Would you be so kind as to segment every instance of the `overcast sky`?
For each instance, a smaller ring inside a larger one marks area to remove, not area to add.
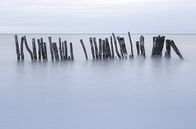
[[[21,32],[38,33],[62,33],[60,32],[67,33],[87,33],[91,32],[95,33],[104,32],[125,32],[129,31],[134,32],[156,32],[179,33],[192,33],[196,32],[196,0],[0,0],[0,32],[3,33],[10,32],[17,33]]]

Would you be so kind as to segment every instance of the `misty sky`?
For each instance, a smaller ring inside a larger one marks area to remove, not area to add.
[[[42,33],[62,33],[60,32],[69,33],[87,33],[91,32],[95,33],[104,32],[125,32],[129,31],[134,32],[140,32],[142,33],[147,32],[187,33],[192,33],[196,32],[196,0],[0,0],[0,33],[12,32],[17,33],[21,32],[25,33],[26,32],[33,33],[37,32]]]

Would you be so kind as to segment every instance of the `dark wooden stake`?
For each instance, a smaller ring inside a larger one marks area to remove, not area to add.
[[[114,33],[112,33],[114,41],[115,49],[117,55],[119,59],[121,58],[120,54],[118,50],[117,41]]]
[[[61,62],[63,59],[62,48],[62,44],[60,36],[59,39],[59,50]]]
[[[52,44],[54,51],[55,60],[58,61],[59,61],[59,57],[57,45],[56,43],[52,43]]]
[[[165,58],[166,58],[170,59],[171,57],[171,47],[170,43],[171,41],[170,40],[166,40],[166,47]]]
[[[71,42],[70,43],[70,50],[71,60],[75,60],[74,59],[73,46]]]
[[[52,37],[48,37],[49,41],[50,50],[52,62],[54,59],[54,54],[52,42]]]
[[[111,58],[114,59],[114,52],[113,41],[112,36],[110,36],[110,40],[111,52]]]
[[[134,58],[133,49],[133,45],[130,32],[128,32],[129,42],[130,40],[131,51],[130,58]]]
[[[96,39],[94,36],[93,40],[95,51],[95,56],[97,60],[98,58],[98,49]]]
[[[102,59],[103,47],[102,39],[100,37],[99,42],[99,59]]]
[[[25,44],[25,46],[27,50],[30,55],[32,61],[34,58],[33,59],[33,54],[28,45],[27,40],[25,35],[23,38],[23,40]]]
[[[139,46],[139,41],[136,41],[136,43],[137,55],[140,55],[140,46],[139,48],[140,44]]]
[[[37,56],[36,43],[36,39],[34,38],[33,37],[32,42],[33,52],[34,60],[37,60]]]
[[[173,49],[179,57],[179,58],[183,60],[184,59],[182,55],[179,50],[175,44],[173,40],[171,40],[170,44]]]
[[[16,49],[17,59],[19,62],[20,58],[20,53],[19,46],[18,37],[19,36],[15,35],[15,43]]]
[[[95,58],[95,53],[93,44],[93,40],[91,36],[89,39],[91,47],[92,57],[94,60]]]
[[[141,55],[144,57],[146,57],[144,43],[144,36],[140,36],[140,45]]]
[[[88,57],[86,49],[82,39],[80,39],[80,42],[82,46],[85,56],[86,60],[88,60]]]

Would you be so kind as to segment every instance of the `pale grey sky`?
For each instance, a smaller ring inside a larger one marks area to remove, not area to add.
[[[125,32],[129,31],[134,32],[156,32],[179,33],[192,33],[196,32],[196,1],[192,0],[41,0],[0,0],[0,32],[3,33],[10,32],[17,33],[21,32],[25,33],[26,32],[33,33],[37,32],[42,33],[62,33],[60,32],[67,33],[98,32]]]

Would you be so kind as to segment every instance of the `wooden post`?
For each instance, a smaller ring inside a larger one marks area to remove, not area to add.
[[[97,60],[98,58],[98,49],[97,44],[95,36],[93,39],[95,51],[95,56]]]
[[[144,36],[140,36],[140,48],[142,56],[146,57],[144,43]]]
[[[37,56],[36,43],[36,39],[34,37],[32,40],[32,44],[33,50],[34,60],[37,60]]]
[[[41,46],[41,42],[40,39],[37,39],[38,45],[38,59],[41,60],[42,50]]]
[[[48,37],[49,41],[50,50],[52,62],[54,59],[54,54],[52,42],[52,37]]]
[[[45,56],[45,60],[47,61],[48,60],[47,51],[47,46],[45,41],[43,44],[43,45]]]
[[[31,60],[33,60],[33,54],[28,45],[27,40],[25,35],[23,38],[23,40],[25,44],[25,46],[29,54],[30,54]]]
[[[170,40],[166,40],[166,47],[165,58],[166,58],[170,59],[171,57],[171,44],[170,46],[171,41]]]
[[[133,46],[131,37],[130,32],[128,32],[129,42],[130,40],[131,51],[130,58],[134,58],[133,50]]]
[[[103,48],[102,50],[103,46],[102,39],[100,37],[99,42],[99,59],[103,59],[102,58]]]
[[[122,58],[126,57],[124,58],[126,58],[127,56],[127,52],[124,38],[122,37],[117,36],[119,37],[117,37],[119,44]]]
[[[110,48],[109,39],[107,38],[105,38],[106,46],[106,58],[111,58],[111,52]]]
[[[156,53],[157,49],[156,51],[157,45],[157,37],[153,37],[153,42],[152,55],[150,56],[154,57],[155,56],[157,52]]]
[[[20,58],[20,53],[19,46],[18,37],[19,36],[15,35],[15,43],[16,49],[17,59],[19,62]]]
[[[173,49],[179,57],[182,61],[184,59],[182,55],[179,50],[175,44],[173,40],[171,40],[170,44]]]
[[[91,36],[89,39],[90,42],[92,55],[93,59],[95,59],[95,52],[94,51],[93,40]]]
[[[24,37],[22,35],[21,40],[20,49],[21,59],[22,60],[24,60],[24,54],[23,45]]]
[[[102,40],[103,44],[102,46],[103,54],[103,59],[105,60],[107,58],[106,53],[106,41],[104,40]]]
[[[139,41],[136,41],[136,44],[137,54],[139,57],[140,53]]]
[[[120,54],[118,50],[117,41],[114,33],[112,33],[114,41],[114,42],[116,53],[119,59],[121,58]]]
[[[41,42],[40,44],[41,48],[41,52],[42,58],[45,62],[46,59],[46,56],[44,48],[44,44],[43,39],[42,37],[40,40]]]
[[[68,52],[67,45],[67,41],[65,39],[64,44],[64,60],[67,60],[68,58]]]
[[[58,61],[59,61],[59,57],[57,45],[54,41],[54,43],[52,43],[54,51],[55,60]]]
[[[74,56],[72,43],[70,41],[70,50],[71,60],[74,60]]]
[[[153,46],[152,53],[152,57],[162,57],[162,53],[164,45],[165,37],[166,36],[159,36],[157,37],[153,37]]]
[[[110,40],[111,50],[111,58],[114,59],[114,52],[113,43],[112,36],[110,36]]]
[[[82,39],[80,39],[80,42],[82,46],[85,56],[86,60],[88,60],[88,57],[86,49]]]
[[[61,62],[63,60],[62,49],[62,44],[60,36],[59,39],[59,50]]]

